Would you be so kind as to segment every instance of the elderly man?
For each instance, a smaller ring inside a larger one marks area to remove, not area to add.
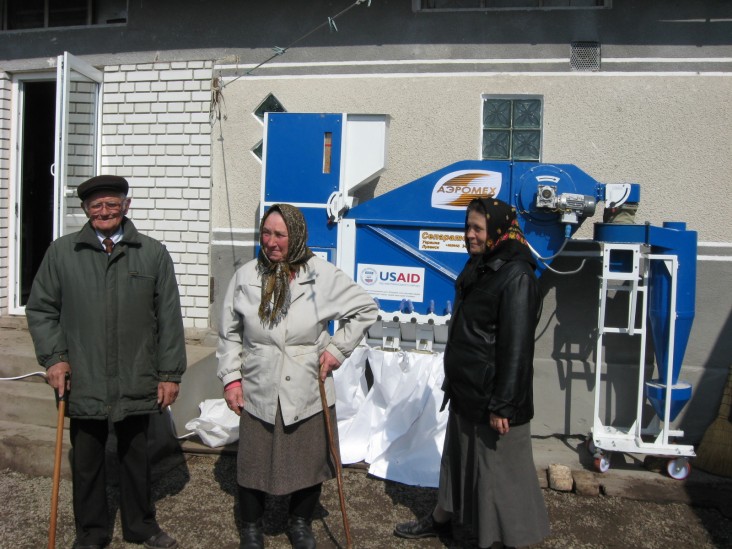
[[[140,233],[126,216],[130,203],[127,180],[119,176],[100,175],[80,184],[77,191],[89,221],[78,233],[63,236],[51,244],[37,273],[25,311],[39,363],[47,369],[47,381],[62,395],[68,390],[68,410],[72,448],[73,502],[76,527],[75,549],[102,549],[111,539],[106,492],[105,447],[111,423],[117,439],[121,519],[124,539],[151,548],[173,549],[179,545],[157,525],[151,491],[151,468],[147,448],[149,416],[174,403],[186,365],[185,344],[178,289],[170,256],[161,243]]]

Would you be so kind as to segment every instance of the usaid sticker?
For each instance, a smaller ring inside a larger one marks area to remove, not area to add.
[[[357,283],[363,287],[370,295],[379,299],[396,300],[408,299],[414,302],[423,302],[425,268],[368,264],[359,264],[357,268]]]
[[[462,170],[448,173],[439,180],[433,189],[430,203],[433,208],[453,210],[465,209],[471,200],[478,198],[492,198],[499,194],[502,182],[502,173],[484,170]]]

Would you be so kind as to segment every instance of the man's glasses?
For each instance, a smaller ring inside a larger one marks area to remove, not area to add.
[[[104,208],[111,212],[116,212],[120,210],[125,202],[112,202],[100,201],[92,203],[87,206],[88,211],[95,213],[100,212]]]

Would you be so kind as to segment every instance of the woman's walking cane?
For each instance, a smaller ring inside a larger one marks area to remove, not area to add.
[[[335,464],[338,491],[341,511],[346,538],[346,543],[347,549],[352,549],[352,543],[347,515],[346,511],[342,477],[341,462],[339,453],[335,447],[333,433],[325,389],[324,382],[319,376],[319,387],[328,441],[330,452]]]
[[[68,394],[68,390],[65,385],[63,396],[57,397],[58,403],[57,430],[56,435],[55,456],[52,486],[51,509],[49,529],[48,549],[55,549],[56,528],[57,522],[58,499],[62,458],[63,431],[64,427],[65,411],[65,407]],[[67,382],[69,377],[67,372],[64,384]]]

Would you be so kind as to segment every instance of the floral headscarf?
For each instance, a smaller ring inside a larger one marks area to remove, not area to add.
[[[473,200],[468,206],[466,212],[466,230],[467,228],[467,217],[471,212],[476,211],[484,214],[486,218],[486,228],[487,232],[486,249],[486,253],[490,253],[501,243],[507,240],[516,240],[520,243],[526,245],[527,243],[523,233],[518,223],[516,209],[503,201],[493,198],[479,198]],[[466,247],[469,247],[466,235]]]
[[[290,291],[289,286],[291,278],[301,269],[305,268],[308,260],[314,255],[307,245],[307,226],[302,212],[297,208],[288,204],[275,204],[269,208],[262,218],[260,226],[260,249],[257,259],[257,271],[261,278],[261,299],[258,314],[262,324],[271,327],[275,326],[286,316],[290,303]],[[278,262],[273,262],[265,255],[262,239],[264,223],[272,212],[278,212],[282,217],[288,230],[288,249],[287,256]]]
[[[489,262],[498,259],[505,261],[516,260],[528,261],[535,269],[536,263],[530,251],[526,240],[517,220],[517,214],[516,209],[504,202],[493,198],[476,198],[469,203],[466,213],[466,247],[469,248],[467,238],[467,217],[472,212],[478,212],[485,215],[487,236],[486,243],[486,250],[483,254],[471,257],[456,281],[456,288],[459,295],[465,295],[488,269]]]

